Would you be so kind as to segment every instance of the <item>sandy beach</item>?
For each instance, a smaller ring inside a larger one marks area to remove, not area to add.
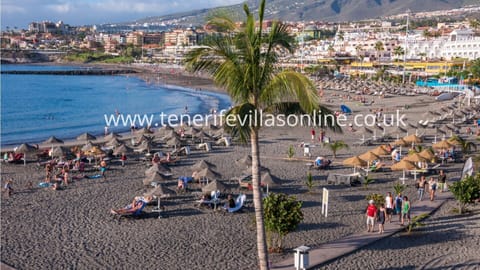
[[[146,207],[147,214],[138,219],[119,218],[112,215],[109,209],[122,207],[151,188],[142,184],[149,162],[142,161],[143,155],[130,155],[126,166],[122,167],[117,157],[108,163],[107,180],[79,178],[60,191],[37,187],[45,178],[44,167],[32,161],[26,165],[1,163],[2,183],[13,177],[15,193],[10,197],[1,194],[1,228],[2,232],[1,261],[17,269],[145,269],[256,269],[256,256],[253,203],[251,191],[241,190],[234,178],[240,176],[246,167],[235,162],[251,152],[249,146],[235,143],[230,147],[214,145],[210,153],[192,146],[192,153],[170,166],[173,176],[165,183],[168,188],[175,189],[179,177],[192,175],[191,165],[202,159],[214,164],[228,190],[221,195],[223,199],[227,192],[236,195],[243,191],[247,196],[246,205],[241,212],[229,214],[209,209],[200,209],[194,205],[201,195],[201,184],[190,184],[188,192],[162,200],[165,210],[161,219],[151,212],[155,204]],[[327,185],[326,180],[329,173],[349,174],[353,168],[341,165],[345,158],[364,153],[383,143],[362,144],[360,139],[374,136],[361,128],[351,132],[345,127],[343,133],[325,132],[329,140],[344,140],[351,149],[339,151],[336,158],[318,141],[310,142],[310,127],[276,127],[261,129],[261,165],[270,169],[271,174],[279,178],[280,186],[270,188],[272,192],[282,192],[293,195],[303,202],[304,220],[297,230],[286,237],[284,254],[270,254],[270,261],[275,262],[292,256],[291,249],[304,244],[311,247],[337,239],[364,229],[365,196],[371,193],[393,192],[393,185],[403,173],[395,171],[377,172],[370,174],[376,180],[366,188],[358,186]],[[479,262],[477,257],[479,246],[479,207],[474,205],[472,214],[459,216],[452,213],[453,202],[448,202],[428,220],[428,225],[413,236],[397,235],[381,241],[323,267],[330,269],[393,269],[401,266],[407,269],[425,269],[445,265],[453,267],[456,258],[467,267]],[[379,96],[366,96],[375,103],[367,106],[358,101],[346,98],[344,92],[325,88],[322,102],[335,111],[344,103],[356,113],[365,113],[380,109],[393,113],[398,109],[409,123],[416,124],[425,118],[424,113],[452,105],[454,101],[435,102],[434,97],[421,94],[413,96],[391,94],[383,98]],[[153,83],[177,85],[212,90],[216,89],[209,80],[185,75],[171,76],[145,72],[139,75],[144,79]],[[436,137],[442,137],[435,128],[406,126],[408,133],[423,135],[424,145],[429,146]],[[311,170],[308,164],[318,156],[323,156],[334,161],[331,170]],[[321,216],[321,191],[324,186],[330,190],[330,202],[328,219]],[[460,178],[462,163],[448,163],[442,165],[450,179]],[[415,208],[416,191],[413,185],[413,176],[409,176],[407,192]],[[306,175],[310,170],[315,180],[314,192],[309,193],[305,183]],[[393,138],[406,136],[405,132],[388,127],[385,132]],[[473,142],[476,136],[464,134],[466,127],[474,124],[462,124],[458,132]],[[311,144],[311,157],[304,157],[303,142]],[[295,157],[289,161],[286,154],[290,145],[295,147]],[[88,165],[86,175],[98,174],[98,169]],[[155,146],[154,151],[172,151],[163,145]],[[383,135],[381,131],[375,130],[375,137]],[[434,255],[427,255],[431,249]],[[389,158],[385,163],[391,165]]]

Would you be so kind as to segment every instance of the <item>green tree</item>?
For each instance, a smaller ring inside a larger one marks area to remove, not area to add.
[[[406,186],[399,183],[397,183],[393,186],[394,192],[395,195],[402,194],[403,194],[403,192],[406,188]]]
[[[329,148],[332,153],[335,159],[338,151],[342,149],[349,149],[348,143],[347,145],[344,141],[340,140],[339,140],[331,143],[328,143],[324,144],[324,146]]]
[[[471,153],[472,150],[477,150],[477,147],[475,143],[473,142],[468,141],[457,135],[453,135],[449,140],[451,142],[453,142],[459,145],[463,154],[466,154]]]
[[[247,4],[243,6],[247,18],[242,25],[235,24],[228,16],[219,15],[209,20],[209,24],[223,30],[221,34],[209,37],[204,43],[203,47],[192,50],[186,57],[186,64],[188,69],[194,72],[203,72],[211,74],[215,83],[219,86],[224,88],[231,97],[235,106],[226,113],[226,128],[230,130],[233,136],[238,136],[241,141],[250,141],[252,154],[252,180],[256,225],[256,240],[258,256],[258,263],[260,270],[268,269],[268,256],[266,242],[263,209],[259,179],[260,158],[259,143],[259,136],[260,126],[257,113],[261,110],[275,112],[293,113],[297,112],[312,113],[317,110],[320,118],[331,111],[320,106],[315,86],[309,79],[300,73],[289,70],[279,70],[276,65],[281,52],[294,53],[294,40],[287,30],[287,26],[278,22],[273,22],[271,30],[268,34],[263,34],[263,23],[265,7],[265,0],[261,0],[257,23]],[[335,130],[340,130],[333,120],[321,124],[331,127]],[[250,117],[253,121],[239,121]]]
[[[477,59],[472,61],[470,66],[469,70],[472,75],[473,78],[480,78],[480,58]]]
[[[333,45],[329,45],[328,49],[327,49],[329,53],[330,58],[331,57],[335,55],[335,50]]]
[[[394,50],[393,54],[398,57],[403,56],[405,52],[404,51],[403,47],[399,46],[398,46],[394,48]]]
[[[480,174],[477,173],[475,176],[468,176],[464,179],[457,181],[450,185],[449,189],[450,189],[459,204],[459,211],[461,215],[466,209],[467,204],[472,203],[476,199],[480,198]]]
[[[379,41],[378,40],[375,44],[374,48],[377,53],[376,58],[377,56],[377,60],[379,58],[380,52],[384,51],[384,47],[383,42]]]
[[[283,246],[283,238],[289,233],[296,230],[298,226],[303,219],[303,214],[301,210],[302,202],[297,201],[294,196],[288,196],[282,193],[278,194],[272,193],[264,199],[264,206],[265,226],[269,236],[269,248],[275,251],[280,252]]]
[[[308,189],[308,192],[311,193],[314,187],[313,177],[311,173],[312,172],[308,172],[307,174],[306,185]]]

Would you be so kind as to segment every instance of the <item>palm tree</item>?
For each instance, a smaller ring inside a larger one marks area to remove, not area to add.
[[[259,153],[259,132],[261,124],[257,123],[258,112],[264,110],[272,112],[301,112],[310,113],[320,109],[319,115],[330,114],[330,110],[320,107],[315,87],[309,79],[300,73],[289,70],[279,70],[275,65],[278,61],[279,53],[287,51],[292,54],[294,50],[294,38],[288,34],[286,25],[278,22],[273,23],[270,33],[263,35],[262,30],[265,6],[265,0],[260,2],[258,28],[256,28],[255,18],[245,3],[243,7],[246,15],[245,23],[240,26],[236,24],[226,15],[218,15],[210,19],[208,23],[218,30],[221,34],[209,37],[201,48],[194,49],[186,57],[186,67],[194,72],[202,71],[211,74],[215,83],[226,90],[234,103],[234,107],[226,113],[226,128],[230,129],[232,135],[237,136],[243,141],[251,143],[253,200],[255,209],[256,239],[259,269],[268,269],[268,258],[261,193],[259,179],[260,158]],[[321,124],[330,127],[335,131],[340,130],[333,120]],[[243,122],[249,117],[255,120]]]
[[[460,147],[463,154],[467,154],[471,152],[473,150],[477,151],[477,146],[474,142],[470,142],[466,140],[459,136],[455,135],[448,140],[455,142],[457,142]]]
[[[339,140],[334,142],[325,144],[325,146],[329,148],[331,150],[334,157],[335,158],[336,158],[336,154],[339,150],[344,149],[349,149],[348,143],[347,145],[344,141],[340,140]]]
[[[330,44],[328,48],[329,55],[330,57],[334,56],[335,50],[334,46],[331,44]]]
[[[405,51],[404,53],[403,47],[399,46],[398,46],[394,48],[394,50],[393,54],[396,56],[400,56],[404,55]]]
[[[384,50],[384,47],[383,42],[379,41],[378,40],[375,44],[374,49],[376,50],[377,54],[377,60],[379,57],[379,53]]]

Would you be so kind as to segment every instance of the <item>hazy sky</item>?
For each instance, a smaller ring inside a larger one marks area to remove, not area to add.
[[[186,11],[204,8],[234,4],[244,2],[241,0],[185,0],[181,1],[173,0],[43,0],[1,0],[1,26],[4,30],[8,25],[11,29],[16,26],[20,29],[27,29],[30,22],[46,20],[56,22],[61,20],[65,23],[73,26],[80,25],[131,21],[145,17],[163,15],[181,11]]]

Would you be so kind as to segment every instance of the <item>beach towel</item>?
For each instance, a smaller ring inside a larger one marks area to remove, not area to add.
[[[52,183],[45,182],[41,182],[37,185],[42,188],[47,188],[53,185]]]
[[[181,176],[180,175],[179,180],[181,180],[185,183],[187,183],[193,181],[193,177]]]
[[[103,176],[100,174],[94,174],[96,175],[88,176],[84,176],[89,179],[95,179],[100,178]]]

